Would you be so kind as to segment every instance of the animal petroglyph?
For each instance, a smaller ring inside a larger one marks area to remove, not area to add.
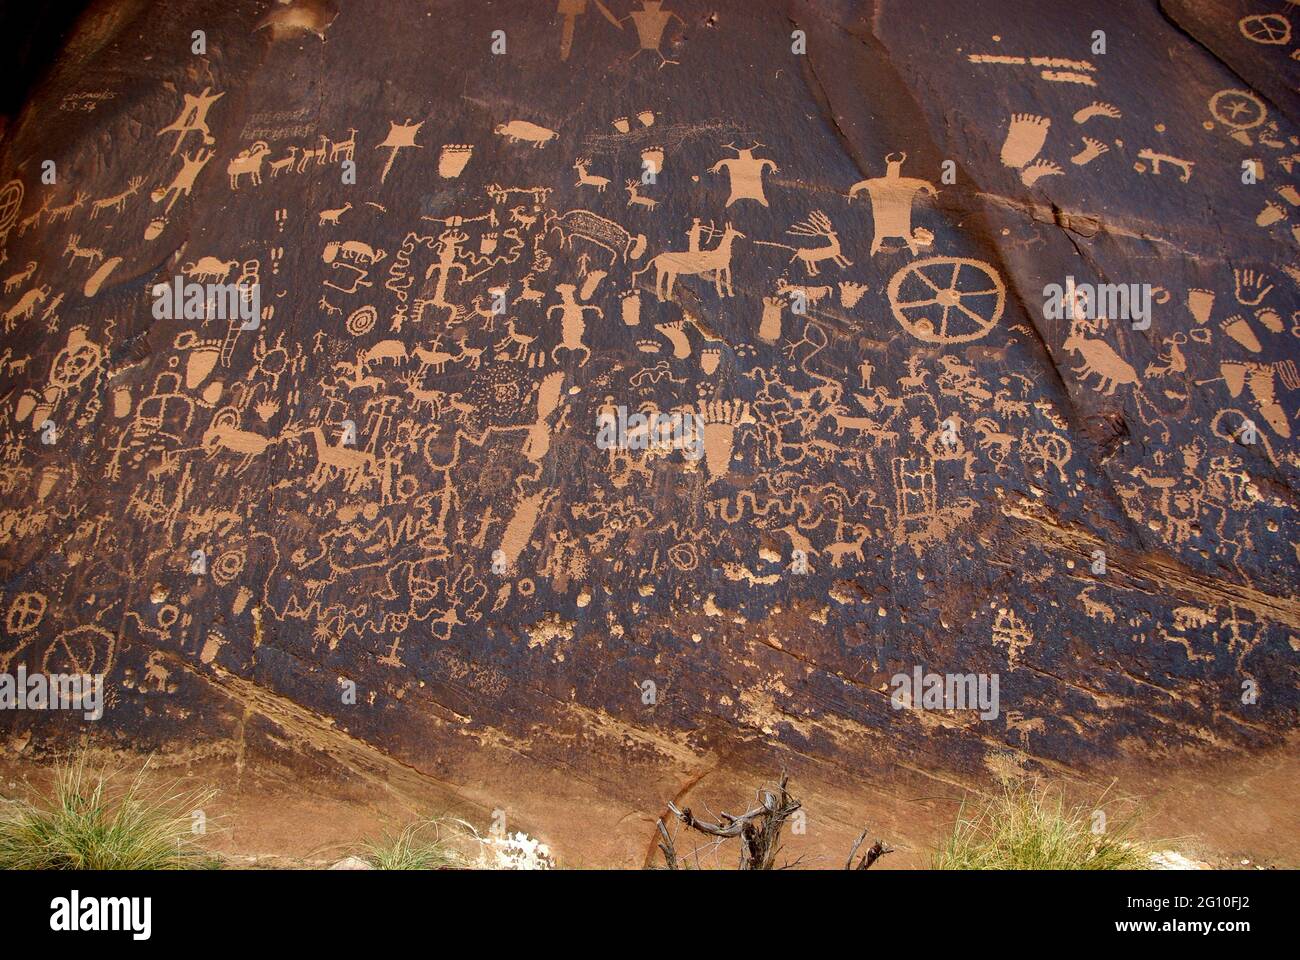
[[[331,0],[193,6],[208,52],[192,53],[157,0],[128,17],[89,18],[58,68],[0,140],[0,437],[0,665],[107,667],[103,740],[243,757],[225,742],[248,727],[249,761],[269,743],[258,709],[391,761],[403,777],[499,783],[504,756],[523,785],[566,779],[599,815],[690,782],[740,730],[739,765],[797,750],[801,766],[834,774],[904,757],[921,774],[955,755],[968,775],[1010,754],[1025,770],[1115,760],[1275,748],[1296,725],[1297,607],[1300,378],[1300,140],[1276,66],[1296,44],[1264,42],[1281,24],[1244,9],[1210,28],[1177,3],[1187,35],[1149,9],[1101,22],[1113,49],[1085,60],[1088,30],[1057,50],[1059,19],[1017,16],[1005,2],[932,24],[906,4],[558,0],[545,4],[414,4],[407,20]],[[892,711],[878,691],[894,670],[941,662],[1001,675],[1016,710],[991,719]],[[1144,291],[1142,298],[1064,318],[1047,287],[1084,269],[1108,288]],[[21,716],[9,759],[58,751],[69,725]],[[556,831],[557,815],[521,789],[491,800]],[[336,703],[336,677],[352,680],[366,709]],[[1240,699],[1246,678],[1262,680],[1258,703]],[[659,685],[659,707],[639,698],[644,680]]]
[[[656,272],[655,291],[660,300],[672,299],[674,286],[679,275],[707,275],[711,273],[716,293],[720,297],[733,295],[731,280],[732,247],[735,240],[744,239],[745,235],[728,223],[715,247],[707,250],[662,253],[653,258],[645,267],[633,272],[632,279],[653,268]]]
[[[504,137],[511,143],[528,143],[539,150],[558,137],[556,132],[542,126],[524,120],[513,120],[508,122],[500,124],[495,127],[495,132]]]
[[[1063,349],[1080,357],[1083,361],[1074,371],[1082,382],[1095,375],[1099,378],[1095,389],[1107,395],[1113,395],[1118,385],[1135,385],[1139,379],[1133,367],[1125,361],[1104,340],[1088,338],[1080,324],[1072,324],[1071,330],[1063,344]]]
[[[826,214],[820,210],[811,212],[807,219],[790,228],[787,232],[793,235],[821,239],[825,243],[811,248],[798,248],[766,241],[754,241],[763,245],[784,247],[793,251],[791,263],[802,263],[808,276],[815,276],[820,274],[819,264],[827,260],[841,268],[852,266],[852,262],[843,254],[839,235]]]

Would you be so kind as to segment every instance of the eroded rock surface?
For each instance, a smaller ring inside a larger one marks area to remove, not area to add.
[[[327,757],[358,777],[432,783],[555,834],[581,801],[589,829],[614,832],[629,858],[651,839],[646,819],[718,767],[867,785],[899,769],[942,778],[1255,751],[1278,743],[1297,720],[1300,285],[1296,10],[1253,2],[905,3],[606,0],[602,3],[135,3],[97,5],[0,149],[4,335],[0,345],[0,668],[105,674],[108,705],[90,733],[119,747],[242,754],[251,738],[284,757]],[[998,676],[998,713],[893,708],[891,678],[914,671]],[[180,282],[256,288],[260,317],[156,316],[157,286]],[[77,714],[2,713],[12,743],[34,754],[72,744],[89,727]],[[1135,285],[1133,304],[1095,297],[1072,317],[1046,304],[1049,285]],[[659,415],[665,430],[653,437],[636,415]]]

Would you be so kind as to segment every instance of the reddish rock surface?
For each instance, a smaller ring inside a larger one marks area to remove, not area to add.
[[[220,778],[254,845],[295,834],[268,806],[373,804],[397,812],[445,805],[486,823],[496,809],[576,864],[641,864],[666,801],[730,804],[784,767],[816,825],[794,845],[837,863],[863,821],[916,853],[963,789],[1021,770],[1092,781],[1118,770],[1133,789],[1163,798],[1174,781],[1216,785],[1164,822],[1222,855],[1243,851],[1294,864],[1293,766],[1272,767],[1300,708],[1300,526],[1297,522],[1300,300],[1296,13],[1242,2],[697,2],[423,3],[96,3],[0,143],[0,316],[0,670],[104,675],[103,718],[67,711],[0,712],[6,769],[15,775],[82,742],[191,764]],[[898,709],[895,678],[915,671],[997,678],[997,709]],[[160,310],[157,289],[179,281],[256,290],[256,320]],[[1130,304],[1100,290],[1071,317],[1046,292],[1101,284],[1135,294]],[[1249,812],[1239,838],[1223,824],[1224,794]],[[627,426],[614,449],[599,441],[606,423]],[[664,415],[655,443],[634,417]]]

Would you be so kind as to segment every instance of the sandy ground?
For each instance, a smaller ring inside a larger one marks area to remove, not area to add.
[[[409,788],[376,790],[374,782],[294,769],[268,757],[154,757],[155,776],[219,790],[207,813],[214,828],[208,846],[231,867],[323,867],[355,851],[360,840],[393,830],[422,815],[445,813],[461,816],[486,832],[490,825],[473,803],[458,804],[454,796],[414,796]],[[1130,799],[1141,807],[1140,835],[1158,846],[1218,868],[1300,867],[1300,808],[1293,795],[1300,778],[1300,758],[1294,742],[1252,757],[1213,762],[1184,760],[1165,769],[1118,767],[1065,783],[1069,798],[1086,804],[1103,792],[1119,801],[1108,807],[1113,815],[1124,812]],[[809,812],[803,831],[786,836],[785,854],[808,868],[839,868],[857,832],[865,825],[897,849],[877,866],[878,870],[926,867],[931,846],[945,831],[966,789],[996,789],[995,779],[965,785],[954,778],[936,790],[933,778],[903,774],[871,785],[792,780],[791,787]],[[573,829],[539,836],[551,845],[561,866],[574,868],[641,867],[650,853],[657,811],[591,810],[588,815],[563,818]],[[679,800],[699,811],[736,810],[752,798],[755,784],[720,772]],[[0,760],[0,796],[14,797],[49,783],[52,764],[8,752]],[[705,845],[699,852],[700,866],[732,866],[732,851],[722,857]],[[581,811],[581,797],[564,797],[566,809]],[[694,848],[693,836],[681,835],[679,853]],[[92,763],[110,757],[107,753],[91,752]],[[614,831],[603,826],[611,817],[619,820]],[[128,763],[132,759],[118,755],[109,762]]]

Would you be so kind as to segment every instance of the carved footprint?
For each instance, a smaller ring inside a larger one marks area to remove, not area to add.
[[[1104,143],[1094,138],[1085,136],[1084,140],[1085,146],[1083,150],[1071,157],[1071,162],[1078,166],[1083,166],[1109,151],[1109,147]]]
[[[704,417],[704,438],[706,465],[711,478],[717,480],[729,471],[736,427],[743,423],[753,423],[749,404],[740,400],[701,402],[701,411]]]
[[[1001,161],[1005,166],[1013,168],[1022,168],[1036,157],[1044,145],[1051,123],[1051,119],[1029,114],[1014,114],[1001,150]]]
[[[1104,117],[1118,120],[1122,115],[1118,108],[1111,104],[1098,101],[1094,101],[1093,103],[1079,110],[1073,115],[1073,119],[1076,124],[1082,124],[1094,117]]]
[[[675,321],[668,323],[655,324],[655,329],[665,337],[673,345],[673,355],[676,359],[683,360],[689,358],[691,351],[691,346],[684,330],[684,321]]]
[[[1063,169],[1053,162],[1045,160],[1038,160],[1024,168],[1020,175],[1022,182],[1027,186],[1032,185],[1045,176],[1059,175],[1064,173]]]

